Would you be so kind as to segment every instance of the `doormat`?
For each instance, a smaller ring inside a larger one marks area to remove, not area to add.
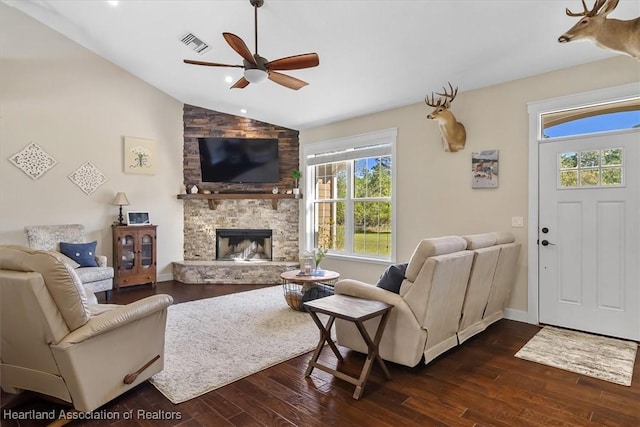
[[[573,372],[626,386],[631,386],[634,364],[638,346],[635,342],[599,336],[581,332],[545,326],[516,353],[515,357]]]

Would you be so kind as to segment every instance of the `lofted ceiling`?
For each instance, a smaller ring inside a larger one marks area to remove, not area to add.
[[[253,53],[255,48],[253,8],[248,0],[120,0],[116,7],[103,0],[1,0],[6,4],[20,10],[182,102],[295,129],[302,129],[423,101],[426,94],[440,90],[449,80],[463,92],[618,55],[583,41],[560,45],[556,38],[578,20],[565,15],[565,8],[582,11],[580,0],[357,0],[267,0],[258,11],[259,54],[269,60],[310,52],[318,52],[321,64],[315,68],[284,72],[310,84],[296,92],[269,81],[239,89],[230,89],[227,76],[234,82],[242,76],[242,69],[205,67],[183,64],[185,59],[241,65],[241,58],[223,39],[222,32],[231,32],[242,38]],[[610,18],[631,19],[640,15],[640,0],[622,0]],[[191,32],[211,47],[203,54],[199,54],[181,42],[181,37]]]

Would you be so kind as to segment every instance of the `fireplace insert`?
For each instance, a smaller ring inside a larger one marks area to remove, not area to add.
[[[268,229],[242,229],[235,228],[231,229],[216,229],[216,260],[255,261],[268,261],[272,260],[272,230]]]

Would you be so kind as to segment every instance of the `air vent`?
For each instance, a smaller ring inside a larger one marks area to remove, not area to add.
[[[196,53],[202,54],[209,50],[210,46],[204,42],[192,33],[187,33],[181,40],[185,45],[193,49]]]

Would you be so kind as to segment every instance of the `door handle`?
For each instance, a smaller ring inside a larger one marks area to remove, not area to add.
[[[550,242],[547,240],[542,240],[541,244],[544,246],[555,245],[555,244]]]

